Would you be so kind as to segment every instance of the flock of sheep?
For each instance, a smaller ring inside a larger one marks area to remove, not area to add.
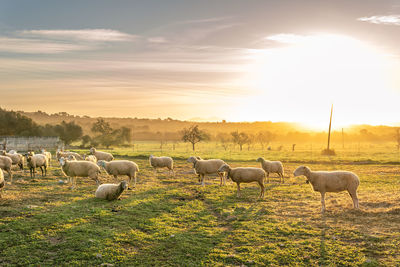
[[[95,193],[96,198],[111,200],[118,199],[125,189],[130,189],[132,179],[134,182],[134,187],[136,187],[137,175],[139,168],[135,162],[127,160],[114,160],[113,155],[107,152],[98,151],[94,148],[90,148],[90,155],[81,155],[77,153],[68,151],[57,151],[56,156],[63,173],[67,176],[72,190],[76,185],[76,177],[88,177],[96,181],[98,187]],[[261,163],[261,168],[249,167],[241,167],[233,168],[220,159],[210,159],[206,160],[199,157],[192,156],[188,158],[187,162],[192,163],[195,175],[197,175],[202,186],[205,186],[205,175],[216,174],[220,177],[220,186],[225,185],[227,179],[229,178],[237,184],[237,196],[240,197],[240,184],[245,183],[256,182],[260,187],[260,192],[259,197],[263,199],[265,190],[265,179],[269,184],[269,174],[274,173],[278,174],[281,183],[284,183],[284,171],[283,164],[279,161],[269,161],[259,157],[256,161]],[[338,192],[347,190],[353,201],[354,208],[359,208],[358,204],[357,189],[359,185],[359,178],[354,173],[346,171],[311,171],[311,169],[305,166],[300,166],[294,172],[294,177],[304,175],[307,179],[306,183],[310,183],[315,191],[320,192],[321,196],[322,212],[325,212],[325,196],[326,192]],[[1,191],[5,185],[4,175],[3,170],[9,174],[11,184],[12,182],[12,175],[11,168],[14,164],[23,170],[25,157],[31,176],[35,178],[36,168],[40,168],[43,176],[47,175],[47,168],[50,164],[52,157],[51,153],[42,149],[40,154],[36,154],[32,152],[22,155],[12,150],[8,152],[4,151],[0,157],[0,199],[1,197]],[[150,165],[155,171],[159,168],[168,168],[170,174],[175,175],[174,170],[174,163],[172,157],[156,157],[152,155],[149,158]],[[119,175],[125,175],[129,177],[128,181],[123,181],[117,184],[100,184],[99,177],[102,167],[107,174],[113,176],[115,180]]]

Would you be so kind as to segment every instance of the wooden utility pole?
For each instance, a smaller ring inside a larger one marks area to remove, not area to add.
[[[332,103],[331,109],[330,120],[329,126],[328,139],[327,150],[329,153],[330,147],[330,141],[331,129],[332,115],[333,109],[333,105]]]

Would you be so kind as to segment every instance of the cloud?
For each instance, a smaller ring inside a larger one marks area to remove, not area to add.
[[[276,41],[276,42],[292,44],[302,42],[309,38],[308,36],[292,34],[282,33],[281,34],[277,34],[268,36],[263,39],[267,40]]]
[[[380,16],[362,17],[357,19],[357,20],[365,22],[369,22],[375,24],[391,25],[395,25],[400,26],[400,15],[390,15],[386,16]]]
[[[157,44],[166,43],[169,41],[166,38],[162,37],[151,37],[147,39],[149,43],[155,43]]]
[[[19,34],[25,36],[47,38],[47,39],[76,40],[87,41],[110,42],[129,41],[135,39],[137,36],[115,30],[107,29],[82,29],[80,30],[28,30],[20,31]]]
[[[0,51],[3,52],[19,53],[34,54],[54,54],[58,53],[90,49],[90,47],[85,45],[79,44],[75,44],[59,42],[38,40],[34,39],[18,38],[0,37]]]

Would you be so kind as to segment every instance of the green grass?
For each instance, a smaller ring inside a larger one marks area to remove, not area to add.
[[[259,190],[256,184],[243,185],[242,197],[236,197],[236,186],[230,182],[221,188],[215,176],[209,178],[205,189],[198,185],[196,177],[191,173],[191,166],[183,160],[176,160],[176,177],[170,177],[165,170],[155,176],[146,159],[132,158],[141,168],[136,190],[124,192],[119,201],[108,202],[94,199],[95,183],[88,179],[78,179],[78,187],[72,191],[64,184],[58,184],[60,179],[65,180],[57,166],[51,168],[48,177],[31,180],[26,173],[16,172],[14,185],[7,184],[3,197],[0,201],[0,265],[37,265],[44,266],[67,265],[95,266],[105,263],[123,266],[141,265],[146,266],[238,266],[281,265],[314,266],[324,265],[355,266],[400,265],[400,227],[399,166],[388,164],[358,165],[338,162],[318,164],[307,163],[313,169],[344,169],[356,172],[362,181],[359,188],[360,210],[353,210],[351,200],[347,193],[327,194],[327,211],[323,216],[320,212],[320,196],[307,185],[304,178],[287,178],[284,185],[277,184],[275,180],[267,186],[264,200],[256,200]],[[259,166],[256,162],[250,160],[254,155],[245,154],[242,161],[232,161],[232,166]],[[299,164],[287,162],[285,166],[287,174],[291,174]],[[133,156],[130,152],[118,149],[115,154]],[[114,180],[102,174],[102,182]]]

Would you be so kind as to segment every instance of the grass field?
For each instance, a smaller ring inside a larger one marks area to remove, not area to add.
[[[27,173],[15,172],[15,184],[7,184],[3,198],[0,202],[0,265],[39,265],[43,266],[66,265],[97,266],[101,265],[128,266],[135,265],[158,266],[234,266],[285,265],[314,266],[323,265],[356,266],[400,265],[400,187],[399,166],[393,163],[365,164],[352,164],[352,156],[343,160],[323,158],[316,154],[312,161],[301,157],[301,150],[285,163],[286,173],[291,175],[300,162],[306,162],[312,169],[325,170],[344,169],[353,171],[359,175],[361,182],[359,189],[360,210],[353,210],[351,200],[347,193],[327,194],[327,211],[323,216],[320,212],[320,195],[311,190],[304,177],[287,178],[284,185],[276,184],[277,179],[268,184],[264,200],[256,200],[259,190],[256,184],[243,185],[242,197],[236,198],[236,186],[230,182],[221,188],[215,176],[208,179],[205,189],[199,186],[189,163],[180,159],[176,160],[176,177],[169,177],[166,171],[160,171],[156,176],[149,166],[144,151],[118,149],[114,151],[117,157],[130,158],[139,164],[140,170],[137,188],[123,193],[121,200],[112,202],[102,201],[94,198],[95,183],[88,179],[78,179],[78,187],[72,191],[57,181],[65,179],[55,161],[47,177],[31,180]],[[241,160],[237,155],[224,159],[233,166],[257,166],[252,153],[245,151]],[[376,157],[377,161],[386,162],[386,155],[379,158],[375,149],[365,157]],[[190,151],[168,151],[172,154],[180,152],[183,159]],[[103,174],[102,181],[112,182],[112,179]],[[159,152],[149,149],[148,154]],[[207,153],[203,148],[199,154]]]

